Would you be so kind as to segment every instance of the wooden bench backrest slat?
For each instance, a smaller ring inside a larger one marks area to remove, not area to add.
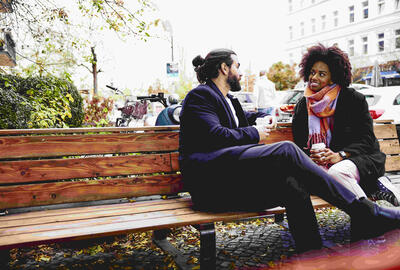
[[[122,133],[134,133],[150,131],[150,132],[159,131],[179,131],[179,125],[174,125],[172,126],[159,126],[137,127],[102,127],[80,128],[61,128],[39,129],[0,129],[0,136],[9,135],[18,135],[25,134],[23,135],[32,134],[66,134],[89,133],[99,133],[103,132]]]
[[[383,124],[379,124],[379,122],[374,125],[374,133],[377,138],[379,142],[381,151],[387,155],[386,159],[385,168],[385,172],[391,172],[400,171],[400,148],[398,136],[396,128],[396,125],[387,123]]]
[[[80,178],[103,177],[109,176],[128,175],[148,173],[173,172],[171,164],[171,158],[169,153],[163,154],[154,154],[127,156],[103,157],[95,157],[68,159],[37,160],[9,161],[0,162],[0,184],[4,184],[58,180]]]
[[[33,206],[78,202],[137,197],[153,195],[163,195],[176,194],[182,190],[181,174],[173,174],[171,175],[159,175],[141,176],[130,178],[124,178],[101,180],[97,180],[70,182],[45,183],[32,185],[24,185],[6,186],[0,187],[0,209]]]
[[[265,140],[261,141],[261,143],[268,144],[274,143],[286,140],[289,141],[293,141],[293,138],[292,131],[291,127],[287,127],[283,126],[284,127],[279,127],[276,129],[271,131],[270,134]]]
[[[395,124],[376,124],[372,127],[374,128],[374,133],[377,139],[394,139],[398,138],[398,137]]]
[[[381,151],[388,155],[400,154],[400,146],[399,141],[398,139],[395,139],[391,140],[385,140],[379,141],[379,143]]]
[[[396,156],[387,156],[386,159],[385,168],[386,172],[391,172],[400,171],[400,156],[398,155]]]
[[[178,132],[156,132],[148,133],[112,134],[81,135],[51,136],[12,136],[0,137],[0,158],[46,157],[93,154],[119,153],[153,151],[172,151],[178,149]]]

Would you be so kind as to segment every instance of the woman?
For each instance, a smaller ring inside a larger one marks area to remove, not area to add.
[[[353,89],[348,87],[351,82],[351,65],[347,55],[336,46],[326,47],[320,44],[309,48],[302,58],[300,65],[300,75],[307,84],[303,97],[298,103],[295,108],[293,120],[293,136],[296,144],[310,154],[311,159],[317,164],[325,168],[327,172],[353,192],[359,198],[365,197],[378,189],[385,192],[375,193],[381,195],[385,193],[391,196],[382,196],[378,199],[386,199],[398,207],[400,199],[399,192],[383,175],[385,171],[385,155],[380,151],[378,142],[373,132],[373,124],[365,97]],[[321,150],[312,150],[312,144],[323,143],[327,146]]]

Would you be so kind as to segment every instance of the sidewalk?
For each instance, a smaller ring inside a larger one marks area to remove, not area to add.
[[[76,244],[62,244],[44,245],[32,248],[14,249],[11,254],[12,258],[11,269],[94,269],[98,270],[105,269],[178,269],[171,257],[151,243],[151,232],[134,233],[124,237],[110,237],[101,241],[97,240],[91,243],[87,241]],[[230,223],[218,223],[216,227],[217,233],[217,269],[253,269],[277,266],[278,261],[288,259],[295,254],[293,240],[287,228],[286,219],[282,222],[282,226],[273,222],[273,217]],[[343,212],[334,208],[329,208],[317,211],[317,216],[325,246],[330,247],[348,243],[350,238],[349,225],[349,217]],[[199,233],[193,228],[189,226],[172,230],[171,241],[184,254],[184,259],[192,269],[199,269]]]

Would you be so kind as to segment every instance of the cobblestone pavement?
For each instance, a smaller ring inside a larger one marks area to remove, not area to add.
[[[151,232],[131,234],[123,237],[112,237],[99,241],[70,244],[62,244],[44,245],[37,247],[11,250],[11,269],[150,269],[177,269],[171,257],[151,243]],[[271,266],[280,260],[289,258],[295,254],[293,240],[287,228],[286,217],[281,225],[273,222],[273,217],[260,218],[232,223],[217,223],[216,227],[217,233],[217,269],[255,269],[260,267]],[[350,235],[349,230],[349,217],[343,212],[334,208],[327,208],[316,212],[325,247],[345,244],[349,242]],[[185,259],[192,269],[199,269],[199,233],[192,226],[188,226],[173,230],[169,240],[185,255]]]

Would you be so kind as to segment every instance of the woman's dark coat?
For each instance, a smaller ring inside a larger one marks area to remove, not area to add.
[[[364,191],[368,194],[376,190],[376,181],[378,177],[383,175],[385,171],[384,167],[386,156],[380,151],[378,142],[373,131],[373,123],[368,108],[365,96],[351,88],[343,88],[340,92],[335,110],[332,134],[332,139],[330,143],[330,149],[335,152],[342,150],[351,154],[350,160],[356,164],[360,174],[360,184]],[[308,115],[305,96],[296,105],[292,124],[294,140],[297,145],[302,149],[307,146],[308,134]]]
[[[259,137],[257,129],[253,126],[257,117],[262,117],[266,114],[255,112],[245,112],[237,99],[228,94],[228,98],[232,101],[239,121],[239,126],[236,125],[233,115],[225,98],[221,92],[213,82],[209,81],[205,84],[200,85],[189,92],[183,101],[180,117],[180,131],[179,162],[186,189],[191,193],[193,202],[201,204],[206,208],[212,208],[212,204],[216,201],[221,201],[221,196],[231,200],[235,193],[239,193],[240,182],[246,180],[238,178],[238,171],[247,171],[235,165],[241,153],[247,149],[258,145]]]

